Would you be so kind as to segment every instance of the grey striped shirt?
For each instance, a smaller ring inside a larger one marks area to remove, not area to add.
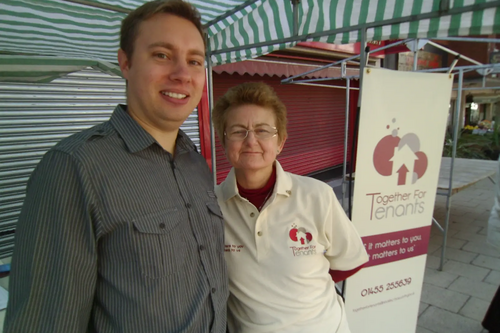
[[[226,332],[227,274],[224,259],[222,218],[213,190],[212,177],[204,159],[195,150],[195,146],[185,134],[179,131],[174,158],[159,146],[153,138],[126,113],[126,106],[118,106],[109,121],[63,140],[46,154],[33,173],[28,184],[27,194],[17,228],[10,284],[10,295],[5,322],[4,332],[72,333],[81,332],[146,332]]]

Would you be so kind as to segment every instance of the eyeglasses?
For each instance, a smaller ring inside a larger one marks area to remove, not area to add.
[[[253,132],[256,139],[268,139],[276,136],[278,132],[276,127],[272,127],[267,125],[263,125],[251,130],[239,127],[233,128],[223,134],[230,140],[233,141],[241,141],[245,140],[248,136],[249,132]]]

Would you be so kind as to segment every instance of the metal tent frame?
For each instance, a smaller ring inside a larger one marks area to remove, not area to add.
[[[207,83],[209,103],[209,120],[210,126],[212,170],[214,182],[217,180],[215,136],[212,117],[212,111],[214,103],[213,90],[212,56],[219,54],[233,52],[247,49],[263,47],[294,42],[299,42],[347,32],[359,31],[361,39],[360,41],[363,50],[367,42],[367,31],[370,29],[387,26],[394,24],[439,18],[443,16],[465,13],[466,12],[491,8],[500,7],[500,1],[496,1],[486,2],[458,8],[448,9],[449,3],[445,1],[440,2],[440,10],[423,14],[406,16],[402,17],[360,24],[338,29],[329,30],[312,34],[298,35],[298,13],[300,0],[291,0],[293,8],[293,33],[292,37],[259,43],[255,43],[239,47],[235,47],[217,50],[210,50],[210,39],[206,40],[209,48],[206,55],[207,71]],[[359,79],[361,86],[363,72],[362,69],[365,65],[367,61],[367,52],[362,52],[359,56],[351,57],[350,61],[360,57],[360,75]],[[234,10],[218,17],[205,26],[206,30],[210,26],[215,25],[231,15],[237,12],[237,7]],[[256,2],[256,0],[250,0],[239,6],[242,8]],[[361,89],[358,102],[358,107],[361,100]],[[333,66],[333,64],[328,66],[320,67],[322,69]],[[307,73],[309,73],[320,70],[318,69]],[[313,81],[301,81],[304,83]],[[386,48],[378,48],[381,50]]]
[[[420,70],[417,72],[445,72],[451,75],[458,74],[458,87],[453,89],[457,94],[454,117],[452,140],[452,153],[449,182],[448,190],[444,192],[437,192],[437,195],[442,195],[446,196],[446,215],[443,227],[433,216],[432,222],[442,232],[443,236],[439,269],[441,271],[443,268],[446,251],[446,247],[451,207],[451,200],[453,188],[453,178],[459,127],[459,119],[461,108],[461,98],[463,90],[463,77],[464,73],[472,71],[482,71],[483,78],[482,87],[472,88],[466,90],[493,89],[500,89],[500,87],[485,87],[485,79],[492,71],[496,71],[500,72],[500,64],[482,64],[474,60],[433,42],[428,40],[428,43],[455,56],[454,60],[450,66],[441,68]],[[372,50],[365,48],[365,57],[360,54],[314,69],[304,73],[281,80],[283,84],[297,84],[307,82],[313,82],[344,79],[346,80],[346,119],[344,137],[344,157],[342,187],[342,205],[344,208],[345,189],[348,182],[349,184],[349,199],[348,214],[351,218],[352,206],[351,198],[352,196],[352,166],[353,152],[351,155],[351,172],[349,172],[349,179],[347,182],[348,174],[346,169],[347,161],[347,151],[349,116],[350,84],[350,80],[358,76],[347,76],[331,78],[307,79],[295,80],[303,76],[332,66],[339,65],[343,68],[347,62],[360,58],[364,59],[360,63],[360,81],[365,67],[372,67],[367,65],[367,58],[369,54],[377,52],[405,43],[414,42],[416,46],[419,39],[406,39]],[[486,38],[438,38],[435,40],[446,40],[476,42],[489,42],[500,43],[500,39]],[[475,65],[455,67],[460,58],[473,63]],[[413,71],[417,71],[417,58],[418,50],[416,47],[413,52],[414,56]],[[359,109],[362,91],[360,82],[360,89],[356,122],[359,117]],[[353,148],[357,138],[357,123],[353,137]],[[487,177],[494,183],[496,182],[490,177]]]

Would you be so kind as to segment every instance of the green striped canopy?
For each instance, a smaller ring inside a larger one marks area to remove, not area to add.
[[[214,65],[240,61],[292,46],[301,41],[318,41],[332,43],[351,43],[360,41],[360,29],[366,29],[367,41],[379,41],[393,39],[500,34],[500,1],[494,0],[299,0],[297,5],[294,24],[294,9],[291,0],[190,0],[201,12],[203,23],[208,33],[211,58]],[[127,13],[146,1],[138,0],[2,0],[0,4],[0,53],[6,55],[23,55],[43,57],[61,57],[69,59],[88,59],[116,63],[116,53],[119,43],[120,23]],[[4,75],[0,67],[0,77]]]

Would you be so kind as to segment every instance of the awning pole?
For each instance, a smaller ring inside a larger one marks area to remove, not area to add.
[[[342,188],[342,208],[345,210],[344,202],[345,196],[346,179],[347,171],[347,161],[348,133],[349,119],[350,97],[350,80],[349,77],[346,81],[346,99],[345,118],[345,122],[344,149],[343,169]]]
[[[414,42],[414,52],[413,67],[413,71],[417,71],[418,65],[418,39],[415,39]]]
[[[293,8],[293,36],[298,36],[298,22],[299,10],[298,5],[300,2],[300,0],[291,0]]]
[[[292,76],[282,80],[281,83],[288,83],[292,82],[295,78],[298,78],[318,71],[332,67],[336,65],[341,64],[347,62],[353,62],[353,60],[360,58],[360,54],[357,54],[350,57],[331,63],[314,69],[294,76]],[[391,47],[406,43],[407,42],[412,40],[410,39],[406,39],[372,50],[369,50],[368,53],[372,53],[381,51],[387,49],[391,48]]]
[[[360,32],[361,36],[360,41],[360,47],[361,51],[360,56],[359,83],[359,93],[354,127],[352,145],[351,153],[350,170],[349,174],[350,176],[349,182],[348,201],[349,205],[348,210],[348,215],[351,220],[352,218],[352,197],[353,193],[352,184],[355,153],[355,149],[357,140],[359,120],[360,114],[360,108],[362,93],[362,81],[365,67],[366,67],[367,58],[369,49],[366,46],[366,29],[361,29]]]
[[[207,88],[209,103],[210,140],[211,148],[211,154],[212,170],[214,185],[217,184],[216,160],[216,155],[215,136],[212,117],[212,113],[214,104],[213,89],[213,74],[211,61],[211,57],[209,53],[207,53]]]
[[[451,204],[451,199],[453,187],[453,182],[454,164],[456,156],[457,143],[458,137],[458,133],[460,121],[459,117],[460,115],[462,94],[463,84],[463,71],[459,69],[458,88],[456,103],[455,118],[452,142],[452,155],[450,169],[450,175],[449,182],[446,205],[446,212],[445,223],[443,229],[443,239],[441,253],[441,257],[440,264],[438,270],[442,272],[446,253],[447,238],[448,234],[449,223]]]

